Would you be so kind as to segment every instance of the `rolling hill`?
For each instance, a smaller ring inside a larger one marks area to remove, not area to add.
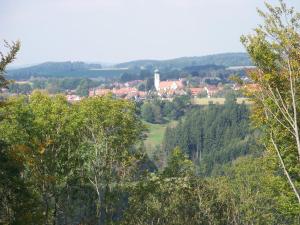
[[[111,68],[104,68],[99,64],[90,64],[82,62],[48,62],[24,68],[11,69],[6,72],[9,79],[20,80],[27,80],[33,77],[55,78],[76,77],[84,77],[88,78],[103,77],[109,77],[118,78],[126,71],[130,72],[139,71],[142,67],[151,71],[157,67],[163,71],[182,70],[189,67],[192,68],[207,65],[214,65],[223,67],[246,66],[252,65],[248,55],[245,53],[223,53],[225,54],[220,54],[195,57],[185,57],[166,60],[140,60],[122,63],[115,65]]]
[[[248,54],[244,53],[222,53],[224,54],[219,54],[195,57],[185,57],[166,60],[140,60],[122,63],[114,66],[120,68],[134,68],[138,67],[153,68],[153,67],[161,69],[170,68],[177,69],[181,69],[185,67],[195,66],[208,65],[208,64],[228,67],[239,66],[251,66],[252,64]]]
[[[89,78],[98,77],[119,77],[123,72],[124,74],[124,69],[114,69],[116,68],[110,69],[102,68],[101,64],[89,64],[82,62],[48,62],[40,64],[24,68],[14,69],[8,70],[7,73],[8,78],[18,80],[30,79],[32,77],[56,78],[75,77],[85,77]]]

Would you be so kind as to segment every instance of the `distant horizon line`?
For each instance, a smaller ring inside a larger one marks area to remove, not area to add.
[[[80,62],[88,64],[98,64],[104,66],[112,66],[125,63],[129,63],[139,61],[165,61],[178,59],[183,58],[203,57],[227,54],[247,54],[247,52],[238,51],[236,52],[226,52],[212,53],[200,55],[186,56],[182,56],[166,58],[155,58],[157,59],[151,58],[143,58],[126,60],[122,61],[110,62],[105,61],[83,60],[57,60],[59,61],[54,60],[50,60],[33,63],[19,64],[15,64],[13,63],[7,67],[8,71],[10,69],[19,69],[38,65],[46,63],[59,63],[72,62],[70,63]]]

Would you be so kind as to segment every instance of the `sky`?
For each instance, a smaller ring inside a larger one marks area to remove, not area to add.
[[[264,9],[263,0],[0,0],[0,40],[20,40],[22,45],[21,50],[18,55],[15,65],[35,64],[47,61],[69,61],[108,62],[113,63],[141,59],[166,59],[187,56],[197,56],[227,52],[240,52],[244,51],[243,47],[240,42],[240,36],[251,32],[256,26],[262,22],[256,11],[257,7]],[[300,0],[287,0],[288,5],[293,6],[300,12]],[[269,0],[270,3],[277,3],[277,0]]]

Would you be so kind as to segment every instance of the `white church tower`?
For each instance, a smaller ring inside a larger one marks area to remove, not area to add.
[[[160,83],[160,76],[159,71],[157,68],[154,72],[154,84],[156,91],[159,91],[160,87],[159,89]]]

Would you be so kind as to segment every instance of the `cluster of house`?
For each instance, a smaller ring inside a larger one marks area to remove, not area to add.
[[[112,89],[97,87],[99,88],[93,88],[89,90],[89,97],[100,96],[104,96],[110,94],[112,94],[120,98],[141,100],[146,99],[148,94],[155,94],[163,98],[171,98],[176,95],[184,95],[189,94],[194,97],[202,96],[210,98],[215,96],[224,90],[224,86],[208,85],[201,85],[197,87],[188,87],[187,83],[184,79],[161,81],[160,78],[160,74],[158,70],[155,70],[154,75],[154,82],[155,92],[150,92],[140,91],[135,87],[139,84],[144,81],[138,80],[125,83],[114,83]],[[67,99],[72,102],[81,100],[80,97],[73,94],[67,95]],[[257,85],[253,84],[250,84],[249,88],[257,90]],[[235,90],[239,90],[242,86],[233,86],[232,89]]]
[[[89,97],[98,96],[103,96],[111,93],[112,94],[118,97],[123,98],[130,99],[135,98],[135,99],[139,98],[142,99],[146,97],[147,93],[148,92],[140,91],[134,87],[124,87],[120,88],[107,89],[99,88],[94,88],[89,91]]]
[[[222,86],[206,85],[200,85],[202,86],[191,88],[193,87],[186,87],[185,82],[186,81],[182,79],[169,81],[160,81],[160,75],[158,70],[156,70],[154,76],[154,84],[156,91],[159,96],[185,95],[189,92],[193,97],[198,96],[202,94],[208,97],[209,98],[217,94],[224,89]]]
[[[67,94],[66,97],[67,101],[72,102],[76,102],[81,100],[83,98],[79,96],[74,94]]]
[[[200,95],[205,96],[209,98],[210,98],[217,95],[218,94],[222,91],[224,90],[224,88],[223,86],[205,85],[206,86],[202,86],[194,88],[189,88],[190,92],[192,96],[196,97]]]
[[[160,78],[160,74],[158,70],[155,70],[154,75],[154,80],[155,94],[163,98],[169,98],[175,95],[185,95],[189,93],[193,96],[198,96],[199,94],[203,94],[209,98],[215,95],[224,89],[223,87],[208,85],[192,88],[187,87],[184,79],[173,80],[161,81]],[[145,99],[149,93],[144,91],[140,91],[134,86],[144,81],[136,80],[138,81],[133,81],[123,84],[117,83],[113,89],[101,88],[94,88],[89,91],[89,97],[98,96],[102,96],[106,95],[110,93],[116,96],[121,98],[132,99]]]

